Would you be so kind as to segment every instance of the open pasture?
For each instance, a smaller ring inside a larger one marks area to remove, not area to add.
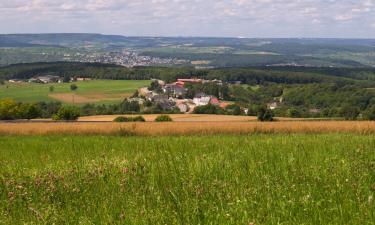
[[[78,87],[77,91],[74,92],[74,97],[70,87],[71,83],[55,83],[47,84],[25,83],[8,83],[5,85],[0,85],[0,99],[7,98],[11,98],[17,101],[24,102],[53,101],[60,101],[69,104],[74,103],[78,104],[93,103],[119,103],[126,97],[131,96],[138,88],[149,85],[150,81],[146,80],[139,81],[133,80],[94,80],[92,81],[84,81],[75,83]],[[50,91],[51,86],[53,86],[54,91]]]
[[[359,121],[286,121],[262,123],[263,122],[243,122],[239,121],[215,122],[202,122],[196,121],[194,122],[178,122],[158,123],[154,122],[138,123],[124,123],[102,122],[68,122],[70,123],[50,122],[14,123],[0,123],[0,135],[36,135],[65,134],[88,135],[109,135],[132,136],[146,136],[191,135],[232,134],[245,134],[264,133],[271,134],[278,133],[282,134],[299,133],[313,134],[326,133],[344,133],[367,134],[375,134],[375,122]]]
[[[181,137],[150,137],[62,136],[0,137],[0,224],[236,224],[373,224],[375,220],[375,173],[375,140],[373,135],[337,134],[310,135],[300,134],[286,134],[256,135],[185,136]]]

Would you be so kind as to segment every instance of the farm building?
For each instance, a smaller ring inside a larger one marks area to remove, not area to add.
[[[59,81],[60,79],[60,77],[58,76],[48,75],[44,75],[46,76],[39,76],[29,79],[29,82],[31,83],[35,82],[33,83],[55,83]]]

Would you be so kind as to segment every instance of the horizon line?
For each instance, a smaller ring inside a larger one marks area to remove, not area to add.
[[[82,35],[94,35],[113,36],[117,36],[135,38],[209,38],[216,39],[220,38],[227,39],[331,39],[350,40],[348,39],[356,40],[354,39],[361,40],[375,40],[375,38],[366,37],[298,37],[294,36],[288,37],[260,37],[230,36],[208,36],[180,35],[182,36],[176,35],[167,36],[161,35],[162,36],[142,35],[135,35],[113,34],[100,33],[92,32],[94,33],[80,32],[45,32],[47,33],[39,32],[31,32],[29,33],[0,33],[0,35],[57,35],[62,34],[77,35],[81,34]]]

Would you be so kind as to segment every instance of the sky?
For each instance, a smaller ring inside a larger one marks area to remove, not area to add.
[[[375,0],[0,0],[0,33],[91,33],[116,34],[130,36],[183,36],[236,37],[307,37],[368,38],[375,38]]]

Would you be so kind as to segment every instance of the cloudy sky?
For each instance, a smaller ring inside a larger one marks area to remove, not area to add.
[[[220,36],[243,37],[342,37],[375,38],[375,0],[0,0],[0,33],[40,33],[73,32],[116,34],[135,36]]]

